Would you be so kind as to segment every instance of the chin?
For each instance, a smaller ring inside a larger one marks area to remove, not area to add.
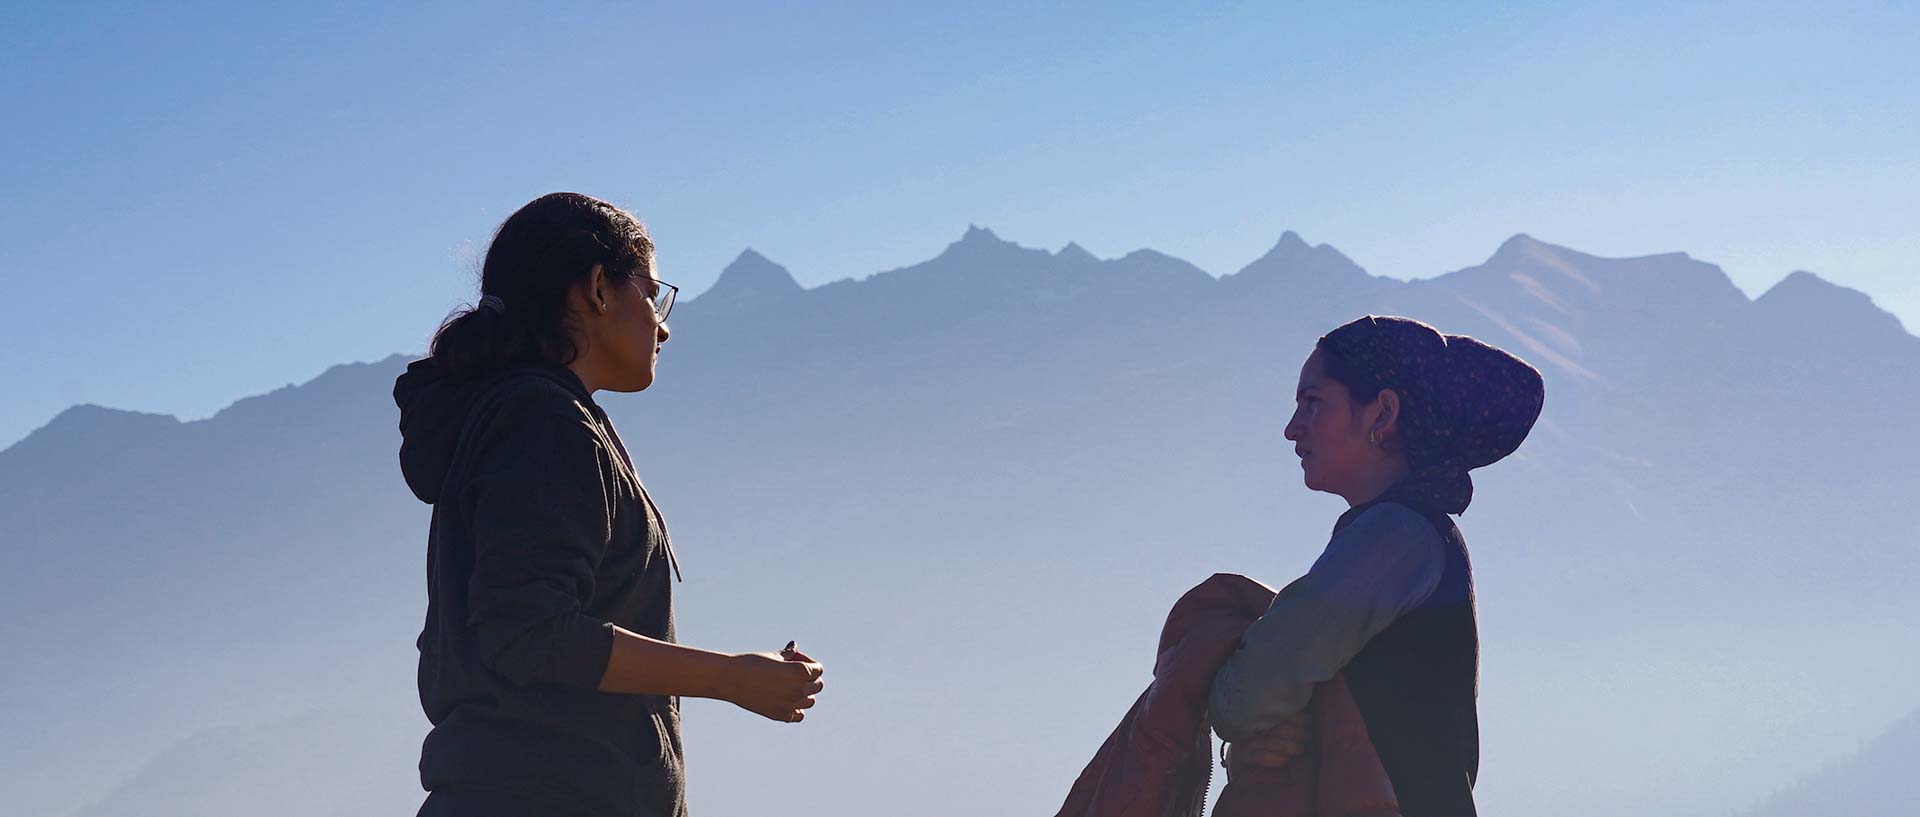
[[[651,371],[622,382],[602,387],[606,390],[617,393],[631,393],[643,391],[650,387],[655,379]]]
[[[1323,480],[1315,477],[1315,475],[1310,474],[1303,476],[1303,483],[1309,490],[1318,492],[1339,493]]]

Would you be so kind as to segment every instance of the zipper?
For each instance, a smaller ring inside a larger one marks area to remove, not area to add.
[[[1194,809],[1194,814],[1198,817],[1205,814],[1207,801],[1210,794],[1214,763],[1213,750],[1213,744],[1210,733],[1210,727],[1202,729],[1201,735],[1202,751],[1205,756],[1205,775],[1200,797]]]

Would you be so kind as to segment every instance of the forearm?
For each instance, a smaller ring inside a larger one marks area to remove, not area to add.
[[[736,656],[654,639],[614,626],[612,646],[598,690],[613,693],[694,697],[728,699]]]
[[[1227,741],[1263,733],[1308,706],[1316,684],[1330,680],[1375,636],[1429,597],[1439,582],[1445,559],[1438,531],[1422,517],[1402,505],[1376,505],[1338,533],[1307,575],[1280,590],[1268,612],[1246,630],[1240,647],[1216,675],[1210,697],[1211,715],[1217,733]]]
[[[1209,701],[1209,716],[1216,732],[1227,741],[1241,740],[1269,730],[1288,716],[1303,710],[1310,700],[1314,685],[1338,670],[1337,657],[1315,655],[1318,643],[1301,633],[1303,620],[1312,620],[1297,605],[1282,605],[1283,609],[1271,613],[1260,631],[1250,629],[1244,646],[1235,652],[1215,675]]]

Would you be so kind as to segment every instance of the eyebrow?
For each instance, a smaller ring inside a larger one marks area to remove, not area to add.
[[[1299,388],[1296,392],[1296,400],[1300,399],[1305,396],[1308,392],[1318,388],[1318,384],[1312,384]]]

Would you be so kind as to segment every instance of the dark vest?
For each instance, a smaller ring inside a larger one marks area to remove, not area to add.
[[[1374,747],[1391,781],[1405,817],[1458,817],[1476,815],[1472,792],[1479,761],[1477,710],[1478,642],[1471,565],[1462,535],[1448,514],[1390,495],[1350,509],[1335,525],[1336,533],[1373,504],[1396,501],[1423,515],[1441,536],[1446,561],[1439,584],[1429,599],[1376,636],[1345,668],[1349,687],[1364,718]]]

